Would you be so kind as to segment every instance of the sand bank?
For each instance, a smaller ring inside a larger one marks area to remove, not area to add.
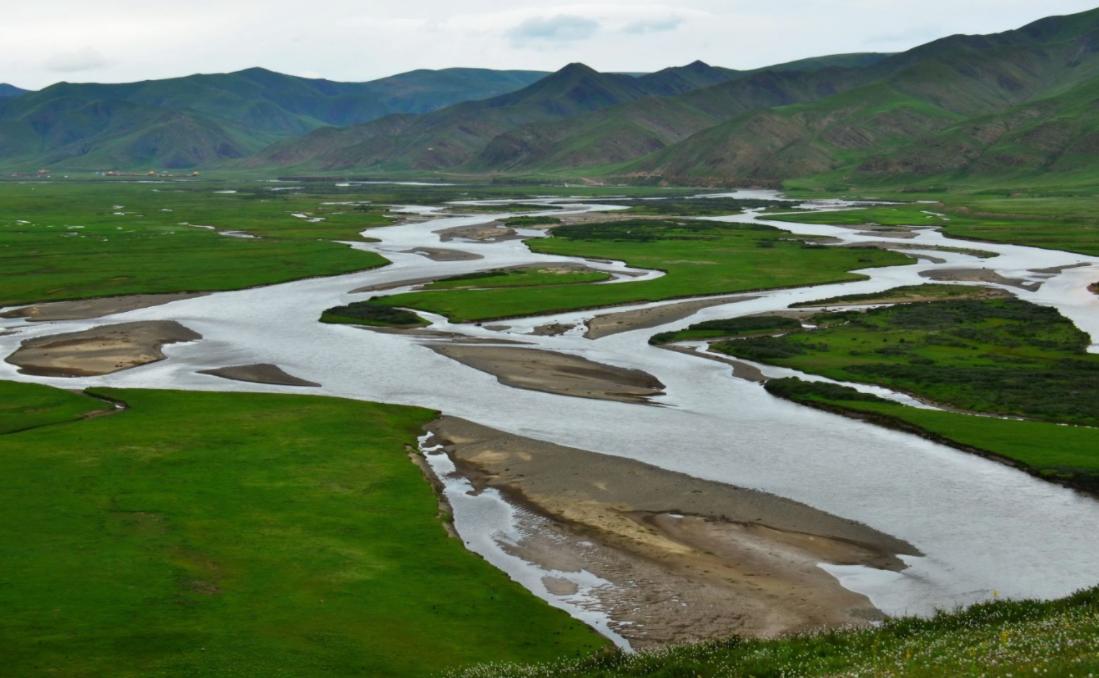
[[[256,383],[306,387],[319,387],[320,384],[295,377],[287,373],[278,366],[270,364],[254,364],[250,365],[233,366],[200,371],[199,374],[206,374],[237,381]]]
[[[483,345],[439,344],[430,347],[438,353],[473,368],[493,375],[501,383],[512,387],[570,396],[627,402],[646,403],[650,397],[662,394],[664,387],[659,380],[645,372],[596,363],[576,356],[537,349]]]
[[[174,321],[143,321],[102,326],[79,332],[53,335],[26,340],[6,361],[21,367],[20,372],[36,375],[72,377],[108,374],[161,360],[165,357],[161,347],[167,344],[198,340],[202,336]]]
[[[658,326],[686,318],[705,308],[757,298],[753,295],[735,295],[666,304],[659,306],[635,310],[612,313],[597,316],[587,322],[588,328],[585,334],[586,338],[595,339],[623,332]]]
[[[549,520],[550,529],[532,534],[512,549],[518,555],[549,569],[572,572],[584,569],[615,584],[595,591],[599,604],[610,613],[615,629],[637,648],[735,635],[768,636],[826,626],[864,623],[881,617],[865,597],[843,589],[818,563],[857,564],[897,570],[904,568],[896,554],[918,554],[913,546],[857,523],[766,493],[701,480],[634,461],[551,444],[496,431],[461,419],[443,417],[427,427],[477,489],[496,488],[508,499]]]
[[[920,276],[929,279],[939,281],[974,282],[981,282],[1006,285],[1015,287],[1029,291],[1034,291],[1041,287],[1041,283],[1017,278],[1008,278],[990,269],[960,269],[941,269],[924,271],[920,272]]]
[[[179,300],[203,296],[204,293],[182,293],[178,294],[159,294],[135,295],[68,301],[50,302],[30,305],[0,314],[4,318],[26,318],[31,321],[49,321],[90,319],[168,303]]]
[[[422,247],[418,247],[407,252],[418,254],[434,261],[466,261],[483,259],[482,255],[465,251],[446,248]]]

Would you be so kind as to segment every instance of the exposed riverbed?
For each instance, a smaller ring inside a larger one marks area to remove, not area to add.
[[[1005,466],[904,434],[775,399],[756,383],[731,377],[729,365],[647,345],[649,336],[700,321],[779,310],[795,303],[924,283],[928,273],[975,269],[1034,284],[1002,286],[1023,300],[1056,307],[1097,341],[1099,334],[1099,298],[1086,290],[1099,276],[1099,259],[1068,253],[983,242],[977,248],[997,255],[983,258],[942,248],[974,249],[974,244],[923,229],[902,241],[906,252],[927,245],[930,257],[913,264],[864,271],[867,281],[748,294],[715,306],[699,305],[632,329],[588,338],[586,322],[596,316],[681,303],[668,302],[503,321],[486,327],[453,323],[432,315],[433,330],[474,339],[514,341],[653,376],[665,390],[650,400],[660,406],[581,398],[510,387],[490,374],[439,354],[422,335],[378,332],[316,322],[324,308],[408,289],[414,281],[520,265],[582,262],[573,258],[531,253],[521,239],[452,239],[444,244],[438,232],[491,223],[504,214],[436,218],[368,231],[381,242],[352,245],[384,254],[394,264],[372,271],[178,300],[98,318],[30,322],[22,318],[0,319],[0,355],[10,356],[24,340],[118,323],[175,320],[203,339],[164,346],[165,360],[102,376],[70,378],[21,375],[14,364],[0,363],[0,378],[39,382],[67,388],[101,385],[201,390],[311,393],[430,407],[511,434],[633,460],[697,478],[766,492],[854,521],[913,545],[923,556],[901,555],[908,569],[879,569],[863,565],[820,565],[849,590],[865,595],[886,614],[925,613],[993,597],[1056,597],[1099,582],[1099,502]],[[532,564],[524,571],[520,548],[501,549],[500,543],[521,537],[514,511],[501,495],[485,494],[482,501],[455,503],[455,523],[466,542],[536,592],[620,640],[591,590],[611,583],[582,570],[568,586],[551,586],[554,577]],[[234,381],[202,372],[244,365],[275,366],[320,388]],[[716,220],[761,222],[799,234],[831,237],[849,245],[882,240],[860,229],[772,222],[755,213]],[[628,284],[630,269],[619,262],[582,261]],[[442,248],[472,253],[480,258],[425,256]],[[611,210],[615,207],[572,204],[574,211]],[[546,325],[561,329],[556,334],[535,331]],[[518,236],[537,237],[541,232],[519,230]]]

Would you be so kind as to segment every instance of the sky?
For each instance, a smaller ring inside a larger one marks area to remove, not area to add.
[[[899,51],[954,33],[988,33],[1011,29],[1051,14],[1067,14],[1093,8],[1097,0],[829,0],[716,0],[555,2],[467,0],[214,0],[5,0],[0,19],[0,81],[35,89],[57,82],[119,82],[236,70],[258,66],[296,75],[362,82],[413,69],[456,66],[554,70],[577,60],[603,71],[641,72],[700,60],[731,68],[753,68],[811,56],[861,51]]]

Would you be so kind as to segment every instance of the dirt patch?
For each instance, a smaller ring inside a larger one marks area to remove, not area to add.
[[[559,336],[564,334],[573,329],[575,325],[560,323],[550,323],[534,328],[531,334],[537,336]]]
[[[686,318],[705,308],[725,304],[754,299],[759,297],[739,295],[740,296],[728,296],[667,304],[643,309],[606,314],[595,317],[589,321],[585,337],[591,339],[597,339],[619,333],[658,326]]]
[[[292,376],[274,364],[250,364],[252,365],[233,366],[199,371],[200,374],[206,374],[232,380],[253,383],[307,387],[320,387],[319,383],[309,381]]]
[[[23,373],[44,376],[79,377],[108,374],[165,359],[162,346],[172,343],[194,341],[203,337],[175,321],[143,321],[102,326],[83,331],[28,339],[6,361],[18,365]]]
[[[943,297],[913,292],[902,292],[888,296],[878,296],[859,299],[825,299],[818,302],[806,302],[795,304],[797,308],[809,309],[843,307],[866,307],[899,304],[933,302],[942,301]],[[1014,295],[996,288],[979,287],[964,288],[966,294],[950,297],[951,300],[989,300],[1010,298]],[[811,310],[805,313],[807,317],[816,312]]]
[[[513,549],[516,554],[555,571],[578,571],[583,568],[615,585],[594,590],[600,605],[610,613],[615,629],[638,649],[732,635],[767,636],[828,626],[858,624],[882,617],[866,598],[845,589],[817,563],[856,564],[895,570],[905,568],[897,554],[919,555],[913,546],[867,527],[773,495],[694,478],[631,460],[574,449],[509,434],[445,416],[427,428],[477,490],[493,487],[512,501],[547,519],[549,528],[533,533]]]
[[[31,321],[50,321],[91,319],[105,316],[164,304],[179,300],[204,296],[204,293],[134,295],[71,301],[49,302],[27,306],[0,314],[1,318],[25,318]]]
[[[505,226],[497,221],[486,224],[481,224],[443,229],[436,232],[442,242],[449,242],[457,239],[480,242],[487,242],[491,243],[519,239],[521,238],[514,229]]]
[[[887,238],[896,239],[911,239],[917,237],[918,232],[910,229],[885,227],[877,228],[870,227],[865,230],[857,232],[858,235]]]
[[[937,281],[981,282],[1011,286],[1030,291],[1035,291],[1041,287],[1041,283],[1029,281],[1022,279],[1005,277],[990,269],[938,269],[920,272],[920,276],[926,278]]]
[[[446,248],[418,247],[407,252],[418,254],[434,261],[448,262],[453,261],[466,261],[483,259],[482,255],[464,251]]]
[[[652,375],[642,371],[621,368],[594,362],[576,356],[537,349],[480,345],[441,344],[430,347],[438,353],[473,368],[494,375],[499,382],[511,387],[569,396],[637,403],[647,403],[651,397],[664,394],[664,385]]]

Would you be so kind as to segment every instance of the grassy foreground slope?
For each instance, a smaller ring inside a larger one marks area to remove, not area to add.
[[[380,298],[377,302],[394,306],[418,308],[446,315],[455,321],[463,322],[694,296],[709,295],[788,286],[809,285],[860,279],[850,270],[905,263],[905,256],[887,251],[832,248],[792,240],[786,233],[768,227],[671,220],[633,220],[608,223],[571,225],[553,229],[552,237],[529,241],[530,248],[539,253],[623,260],[633,267],[664,270],[667,275],[649,281],[614,284],[559,284],[488,289],[419,291]]]
[[[1099,672],[1099,589],[1091,589],[1054,602],[1002,601],[980,604],[960,612],[940,614],[930,620],[903,618],[886,621],[880,628],[832,632],[774,640],[737,639],[632,655],[616,654],[534,665],[498,664],[481,666],[452,674],[469,678],[602,678],[642,676],[650,678],[796,676],[909,677],[1050,675],[1089,677]]]
[[[315,276],[339,274],[376,267],[387,263],[380,255],[352,249],[333,240],[356,241],[362,229],[389,223],[380,210],[324,203],[347,202],[346,195],[336,199],[325,195],[291,195],[254,187],[230,193],[218,192],[221,186],[213,183],[143,184],[99,181],[95,182],[0,183],[0,305],[140,293],[189,292],[236,289]],[[242,232],[256,237],[228,237],[216,231]]]
[[[126,402],[130,409],[116,414],[0,435],[0,645],[8,675],[421,675],[487,659],[533,661],[594,650],[605,645],[593,632],[544,604],[444,533],[434,493],[406,452],[432,413],[426,410],[315,397],[107,390],[102,394]],[[41,399],[41,387],[6,384],[7,401]]]
[[[939,442],[1007,462],[1043,478],[1064,483],[1094,493],[1099,492],[1099,428],[1084,426],[1068,426],[1047,422],[997,418],[909,407],[848,388],[821,382],[810,382],[790,378],[768,381],[765,388],[771,393],[806,405],[865,420],[891,428],[912,432]]]

